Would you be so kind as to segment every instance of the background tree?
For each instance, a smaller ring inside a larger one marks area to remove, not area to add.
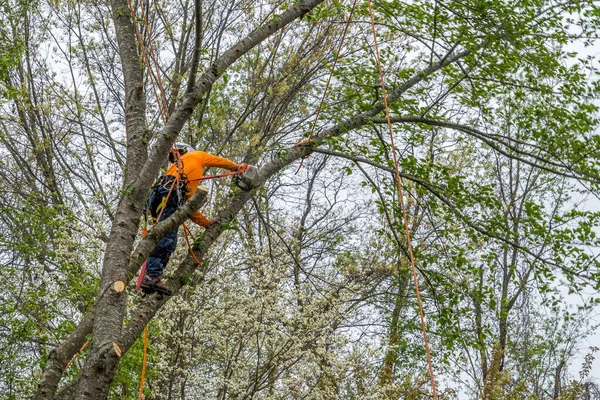
[[[12,397],[59,398],[135,397],[141,353],[140,335],[149,322],[152,345],[146,395],[158,398],[213,397],[222,398],[428,398],[426,368],[416,312],[399,201],[407,203],[437,372],[457,382],[467,377],[472,396],[517,396],[524,393],[541,398],[577,392],[564,376],[577,342],[589,331],[572,329],[572,314],[559,307],[565,288],[579,294],[599,287],[595,226],[598,215],[578,208],[579,195],[595,195],[599,183],[595,59],[573,53],[572,44],[593,45],[597,35],[597,6],[593,1],[561,2],[390,2],[375,5],[375,17],[406,196],[399,200],[395,188],[391,150],[385,136],[382,101],[366,2],[356,7],[311,144],[294,147],[309,132],[352,5],[311,0],[297,2],[201,1],[129,3],[115,0],[110,3],[8,2],[3,7],[2,48],[8,50],[0,62],[2,101],[0,148],[2,167],[2,277],[6,284],[2,306],[0,386]],[[139,238],[144,199],[174,140],[186,140],[200,149],[260,166],[252,191],[244,192],[223,181],[212,183],[208,212],[223,222],[205,231],[194,229],[193,250],[201,265],[182,247],[167,272],[174,298],[138,298],[133,291],[115,292],[114,281],[130,282],[158,239],[181,223],[205,200],[198,194],[170,219],[155,225],[146,238]],[[64,370],[88,339],[91,343],[72,366]],[[525,380],[525,370],[536,370],[536,380]],[[310,155],[296,175],[296,162]],[[548,334],[561,329],[571,334],[558,336]],[[547,316],[538,311],[542,305],[553,312]],[[440,393],[452,397],[452,384]]]

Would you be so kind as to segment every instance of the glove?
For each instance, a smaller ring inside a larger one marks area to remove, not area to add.
[[[239,165],[238,163],[237,171],[240,171],[248,168],[248,164],[246,163],[240,163]]]

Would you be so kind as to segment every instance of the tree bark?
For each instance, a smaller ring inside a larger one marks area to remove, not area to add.
[[[562,360],[556,368],[554,380],[554,384],[553,399],[557,399],[560,395],[561,387],[561,381],[562,369],[564,366],[564,361],[563,362]]]

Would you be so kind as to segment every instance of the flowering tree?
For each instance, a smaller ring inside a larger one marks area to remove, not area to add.
[[[133,395],[135,383],[129,379],[141,361],[140,335],[148,323],[159,348],[148,391],[170,397],[294,397],[347,398],[423,396],[423,353],[415,321],[407,246],[399,200],[407,204],[416,257],[422,277],[436,363],[463,368],[469,356],[474,394],[494,392],[504,365],[523,365],[515,352],[519,320],[528,314],[527,301],[548,305],[561,316],[559,281],[575,292],[600,285],[596,256],[585,247],[598,242],[593,229],[599,215],[573,207],[574,196],[595,194],[599,184],[595,59],[574,53],[573,46],[595,44],[599,12],[593,1],[459,2],[392,2],[376,4],[374,15],[402,179],[408,194],[401,200],[395,192],[392,156],[384,128],[385,116],[367,5],[307,0],[296,2],[128,2],[116,0],[110,3],[12,2],[3,6],[2,104],[2,225],[8,239],[2,241],[6,283],[2,313],[10,317],[1,338],[8,372],[0,383],[15,393],[21,386],[39,398],[102,398]],[[172,298],[152,296],[141,299],[114,283],[129,284],[155,244],[198,209],[207,198],[200,190],[173,216],[153,226],[146,238],[140,238],[140,223],[147,194],[175,140],[260,167],[247,192],[218,181],[213,186],[210,211],[222,222],[203,231],[171,264],[166,283],[176,293]],[[329,73],[333,77],[311,139],[295,146],[309,135]],[[73,367],[66,368],[88,339],[90,344]],[[573,354],[566,350],[553,369]],[[351,12],[349,32],[342,35]]]

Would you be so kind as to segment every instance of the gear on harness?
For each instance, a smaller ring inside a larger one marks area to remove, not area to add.
[[[242,174],[235,175],[234,179],[235,185],[244,191],[250,191],[254,186],[254,181],[258,175],[257,168],[248,164],[246,171]]]
[[[173,176],[169,175],[163,175],[157,179],[151,189],[151,192],[147,200],[147,204],[151,215],[154,219],[157,219],[162,209],[170,206],[177,207],[182,205],[184,201],[184,197],[187,191],[187,187],[185,181],[179,181],[174,191],[174,195],[169,196],[169,192],[171,191],[171,187],[177,179]]]

